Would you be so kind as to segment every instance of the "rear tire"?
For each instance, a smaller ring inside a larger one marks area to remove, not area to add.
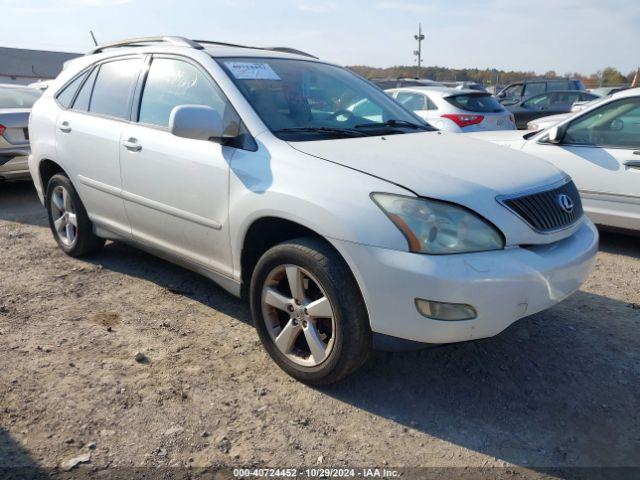
[[[46,191],[46,205],[50,227],[54,237],[60,248],[67,254],[73,257],[77,257],[97,252],[104,246],[105,240],[93,234],[93,226],[79,197],[69,178],[63,174],[56,174],[49,180]]]
[[[372,337],[365,305],[353,275],[344,261],[333,249],[322,240],[311,237],[306,237],[279,244],[267,251],[259,260],[252,275],[250,290],[250,302],[253,321],[264,347],[276,364],[292,377],[307,384],[327,384],[336,382],[355,370],[365,362],[371,349]]]

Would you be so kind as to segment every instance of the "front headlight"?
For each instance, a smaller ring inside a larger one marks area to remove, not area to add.
[[[504,241],[500,232],[494,227],[477,215],[463,207],[440,201],[382,193],[375,193],[370,196],[406,237],[409,244],[410,251],[419,253],[436,254],[464,253],[481,251],[496,250],[504,248]]]

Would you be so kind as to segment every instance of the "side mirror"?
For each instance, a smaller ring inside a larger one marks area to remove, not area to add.
[[[563,133],[559,127],[558,126],[554,126],[549,129],[548,137],[548,141],[553,144],[557,144],[561,143],[563,135]]]
[[[181,105],[173,108],[170,115],[169,122],[169,129],[171,133],[179,137],[200,140],[221,141],[224,132],[221,115],[211,107],[200,105]]]

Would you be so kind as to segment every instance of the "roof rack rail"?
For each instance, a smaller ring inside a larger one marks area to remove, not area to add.
[[[275,51],[284,53],[288,53],[300,55],[316,59],[319,58],[308,53],[297,49],[286,47],[259,47],[243,45],[222,42],[206,40],[192,40],[199,44],[207,44],[238,48],[242,48],[262,50]]]
[[[229,43],[206,40],[191,40],[183,37],[173,36],[151,36],[149,37],[136,37],[108,43],[97,46],[88,53],[89,55],[93,54],[100,53],[109,48],[126,47],[144,46],[155,43],[166,43],[175,46],[179,46],[192,48],[200,50],[204,48],[201,44],[209,44],[229,47],[264,50],[295,54],[317,59],[318,57],[297,49],[286,47],[256,47]]]
[[[151,36],[147,37],[136,37],[108,43],[97,46],[87,54],[94,54],[103,52],[105,49],[121,47],[144,46],[147,44],[156,43],[167,43],[174,46],[182,46],[201,50],[203,47],[198,43],[183,37],[173,36]]]

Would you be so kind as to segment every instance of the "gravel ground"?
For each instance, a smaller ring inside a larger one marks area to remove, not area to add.
[[[45,474],[109,476],[132,467],[177,467],[135,472],[203,472],[201,467],[238,466],[303,467],[465,467],[458,470],[436,470],[447,476],[471,471],[477,477],[542,478],[579,477],[573,467],[640,467],[640,239],[604,233],[595,271],[583,289],[558,306],[518,322],[496,338],[402,354],[375,354],[365,367],[339,385],[314,389],[295,382],[275,367],[259,345],[246,305],[204,278],[121,244],[109,242],[103,252],[89,259],[71,259],[57,249],[31,185],[0,185],[0,467],[30,466]],[[69,474],[62,473],[80,460]],[[564,468],[552,474],[547,468]]]

